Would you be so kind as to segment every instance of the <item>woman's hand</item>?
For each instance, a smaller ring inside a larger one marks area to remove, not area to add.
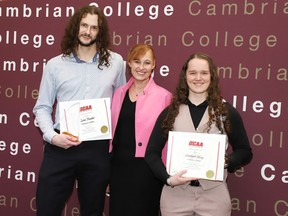
[[[192,181],[193,180],[197,180],[196,178],[190,177],[183,177],[182,175],[188,172],[186,171],[188,170],[183,170],[177,173],[172,176],[170,176],[167,180],[167,184],[172,187],[185,184]]]

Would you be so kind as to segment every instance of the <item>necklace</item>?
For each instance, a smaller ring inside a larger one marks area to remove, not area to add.
[[[142,90],[137,93],[135,84],[133,84],[132,89],[132,90],[136,97],[138,97],[138,95],[142,92],[144,95],[144,91]]]

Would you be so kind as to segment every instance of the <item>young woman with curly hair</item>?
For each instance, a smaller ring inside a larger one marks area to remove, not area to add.
[[[231,216],[231,202],[229,192],[226,183],[227,172],[233,172],[238,168],[250,162],[253,156],[241,116],[234,107],[224,100],[220,92],[219,81],[217,69],[211,57],[203,53],[197,53],[192,55],[185,61],[180,74],[180,79],[173,97],[172,103],[159,115],[151,135],[146,152],[145,159],[149,165],[156,177],[160,179],[165,184],[163,188],[160,203],[162,216]],[[165,159],[161,157],[167,141],[169,131],[175,131],[217,134],[227,134],[227,138],[226,148],[230,144],[232,147],[232,152],[225,157],[224,181],[215,181],[203,179],[188,178],[183,176],[188,170],[183,170],[171,176],[167,173],[165,165]]]

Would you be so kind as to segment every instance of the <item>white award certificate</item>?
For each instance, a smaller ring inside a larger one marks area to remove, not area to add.
[[[79,100],[75,101],[59,102],[60,120],[60,132],[69,134],[78,138],[79,141],[97,140],[106,139],[112,139],[111,126],[111,121],[110,98],[98,98],[100,99]]]
[[[205,179],[217,181],[223,181],[224,173],[224,169],[226,145],[226,135],[218,134],[197,133],[187,132],[183,132],[169,131],[168,143],[167,160],[166,167],[167,171],[171,176],[178,172],[185,169],[188,171],[182,176],[188,177],[192,177],[196,179]]]

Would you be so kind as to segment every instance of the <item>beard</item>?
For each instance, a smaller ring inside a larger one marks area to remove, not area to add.
[[[80,37],[77,38],[78,41],[81,46],[88,47],[96,43],[96,38],[92,40],[93,39],[89,36],[91,40],[91,41],[87,43],[83,43],[80,39]],[[85,35],[83,36],[87,36],[89,35]]]

